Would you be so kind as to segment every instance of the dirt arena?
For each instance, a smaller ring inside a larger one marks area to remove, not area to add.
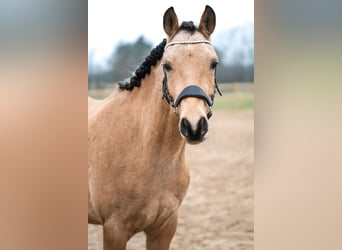
[[[171,245],[171,250],[248,250],[253,249],[254,244],[253,203],[253,174],[254,152],[254,114],[252,109],[243,111],[215,111],[210,121],[208,139],[203,144],[192,146],[187,145],[187,156],[191,169],[191,181],[189,189],[180,209],[178,226],[176,234]],[[88,225],[88,250],[102,250],[102,226]],[[145,235],[141,233],[136,235],[129,241],[127,250],[145,250]]]

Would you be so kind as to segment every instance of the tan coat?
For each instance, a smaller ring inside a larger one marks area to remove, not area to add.
[[[189,45],[173,46],[166,50],[163,57],[151,71],[149,75],[143,79],[140,88],[135,88],[131,91],[117,90],[103,101],[99,101],[89,98],[88,125],[88,176],[89,182],[88,197],[89,223],[102,224],[104,228],[104,249],[125,249],[127,241],[137,232],[144,231],[147,236],[147,250],[156,249],[160,250],[169,249],[171,240],[176,230],[178,209],[186,193],[189,183],[189,170],[185,157],[185,149],[186,139],[180,132],[180,120],[187,119],[191,127],[195,130],[200,118],[206,116],[208,107],[203,100],[196,98],[187,98],[182,101],[178,117],[168,103],[162,99],[162,84],[163,76],[162,63],[171,62],[174,67],[174,71],[168,75],[170,92],[176,97],[189,82],[200,83],[200,87],[210,95],[214,93],[213,74],[209,66],[212,59],[217,57],[213,49],[208,44],[199,44],[194,46]],[[169,41],[180,39],[206,39],[214,29],[208,31],[208,27],[201,22],[202,32],[196,32],[193,36],[179,30],[178,21],[172,7],[164,14],[164,28],[168,36]],[[211,9],[206,8],[201,20],[208,16],[209,20],[204,20],[210,24],[215,16]]]

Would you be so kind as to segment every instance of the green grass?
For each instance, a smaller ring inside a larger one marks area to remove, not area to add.
[[[214,109],[219,110],[243,110],[254,109],[254,93],[252,92],[246,92],[238,91],[236,92],[227,92],[223,93],[223,96],[216,95],[214,102]]]
[[[220,84],[220,88],[223,92],[223,96],[219,96],[217,92],[214,102],[214,109],[219,110],[247,110],[254,109],[254,93],[252,84]],[[113,90],[113,88],[109,88],[107,89],[97,89],[89,90],[88,94],[96,99],[103,99],[110,94]]]

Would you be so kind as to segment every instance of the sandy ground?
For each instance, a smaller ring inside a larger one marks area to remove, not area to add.
[[[171,245],[171,250],[195,250],[199,249],[214,250],[252,250],[254,245],[253,203],[253,174],[254,152],[254,112],[250,111],[215,111],[210,123],[208,138],[203,144],[192,146],[187,146],[187,155],[191,168],[191,183],[185,199],[181,206],[177,231]],[[102,226],[88,225],[88,250],[102,250]],[[132,250],[145,249],[145,237],[143,233],[139,233],[129,241],[127,249]]]

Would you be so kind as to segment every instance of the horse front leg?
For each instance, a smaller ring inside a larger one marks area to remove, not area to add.
[[[127,241],[129,240],[128,234],[124,228],[119,225],[113,219],[109,219],[111,220],[106,221],[103,226],[103,249],[106,250],[126,250]]]
[[[169,250],[171,242],[172,239],[176,231],[178,218],[177,212],[174,212],[161,227],[157,228],[155,228],[145,231],[147,238],[146,237],[146,242],[147,250]]]

